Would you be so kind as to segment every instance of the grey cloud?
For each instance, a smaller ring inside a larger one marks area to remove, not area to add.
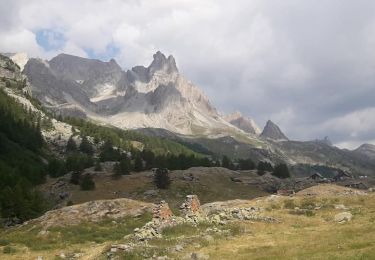
[[[371,119],[375,102],[375,16],[375,2],[371,0],[344,1],[340,0],[315,1],[285,0],[281,1],[243,0],[232,2],[221,0],[206,0],[177,1],[169,0],[141,1],[66,1],[62,2],[42,0],[36,1],[10,1],[0,0],[0,4],[9,6],[9,11],[2,8],[0,12],[0,37],[14,27],[33,31],[37,28],[63,28],[67,42],[65,47],[54,52],[64,51],[83,55],[85,48],[91,48],[97,53],[101,53],[110,44],[120,49],[115,58],[126,68],[139,64],[147,65],[152,58],[152,53],[159,49],[167,54],[173,54],[181,71],[204,90],[219,110],[226,112],[240,110],[262,125],[270,118],[278,124],[291,139],[310,139],[321,138],[327,135],[336,143],[346,146],[375,140],[375,123]],[[355,124],[355,117],[360,114],[365,123]],[[30,53],[51,57],[51,53]]]

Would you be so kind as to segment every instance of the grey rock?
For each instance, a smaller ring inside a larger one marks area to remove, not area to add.
[[[352,217],[352,214],[349,212],[341,212],[343,213],[339,213],[335,215],[334,220],[339,223],[342,223],[351,221]]]

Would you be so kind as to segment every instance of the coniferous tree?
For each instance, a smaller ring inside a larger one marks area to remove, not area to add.
[[[89,155],[91,155],[95,152],[94,151],[92,144],[89,141],[85,135],[83,138],[82,136],[82,140],[80,145],[79,148],[80,151]]]
[[[277,164],[272,173],[272,175],[276,176],[276,177],[284,179],[284,178],[288,178],[290,177],[290,173],[288,168],[286,164],[282,163],[283,164]]]
[[[114,167],[114,171],[115,175],[129,175],[130,173],[130,160],[127,158],[122,158],[119,163],[116,163]]]
[[[68,152],[73,152],[77,151],[77,145],[73,138],[73,136],[71,136],[68,140],[66,148],[67,153]]]
[[[139,154],[137,154],[134,161],[134,171],[139,172],[143,170],[143,163],[142,159]]]
[[[239,168],[242,170],[251,170],[255,169],[255,163],[249,158],[247,159],[240,159],[239,162]]]
[[[154,180],[154,182],[157,188],[162,189],[168,189],[171,183],[171,180],[169,176],[169,173],[168,169],[162,168],[158,168],[155,173]]]
[[[224,155],[222,159],[222,165],[221,165],[223,168],[232,169],[234,168],[234,166],[232,162],[228,157]]]
[[[100,161],[104,162],[105,161],[116,161],[120,160],[121,156],[119,152],[113,148],[113,143],[109,140],[107,140],[104,144],[101,149],[101,152],[99,156],[100,157]]]
[[[51,177],[58,177],[63,175],[66,173],[66,169],[65,162],[56,158],[52,158],[49,162],[48,167],[48,172]]]
[[[141,153],[141,158],[145,161],[146,165],[146,169],[149,169],[153,167],[155,158],[155,154],[150,150],[148,150],[144,149]]]
[[[94,190],[95,188],[95,181],[94,183],[93,179],[90,174],[85,174],[82,178],[81,183],[80,181],[80,186],[81,190]]]
[[[262,175],[265,174],[266,170],[268,172],[272,172],[273,170],[273,169],[272,165],[268,162],[259,161],[257,168],[257,171],[258,175]]]

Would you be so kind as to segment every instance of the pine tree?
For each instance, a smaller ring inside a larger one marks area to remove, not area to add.
[[[82,179],[80,185],[81,190],[94,190],[95,188],[95,183],[92,178],[90,174],[85,174]]]
[[[139,172],[143,170],[143,162],[139,154],[137,154],[134,161],[134,171]]]
[[[243,159],[239,160],[239,166],[241,170],[251,170],[255,169],[255,163],[249,158],[247,159]]]
[[[232,169],[234,168],[234,166],[232,162],[228,157],[224,155],[222,159],[222,166],[223,168]]]
[[[126,158],[124,158],[120,160],[120,162],[115,164],[114,169],[114,173],[116,176],[125,175],[129,175],[130,173],[130,160]]]
[[[272,175],[276,176],[276,177],[284,179],[284,178],[288,178],[290,177],[290,173],[288,168],[287,165],[282,163],[283,164],[278,164],[274,169],[272,173]]]
[[[86,136],[85,135],[82,139],[81,143],[79,147],[79,149],[80,151],[89,155],[92,155],[94,152],[93,146],[92,145],[88,140]]]
[[[77,151],[77,147],[76,143],[73,138],[73,136],[71,136],[68,141],[67,143],[66,150],[68,152],[73,152]]]
[[[53,158],[49,161],[48,168],[48,172],[51,177],[58,177],[64,175],[66,172],[65,162],[63,160],[55,159],[57,158]]]
[[[154,182],[157,188],[162,189],[168,189],[171,183],[171,180],[169,176],[169,173],[168,169],[164,168],[158,168],[156,171],[154,178]]]

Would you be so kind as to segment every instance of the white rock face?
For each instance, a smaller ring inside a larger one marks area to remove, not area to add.
[[[246,117],[245,117],[238,111],[237,111],[233,113],[225,116],[223,118],[228,122],[242,130],[248,133],[250,133],[258,135],[262,132],[261,131],[260,129],[253,119]]]
[[[222,133],[230,133],[245,134],[240,130],[226,121],[220,116],[202,91],[179,73],[173,56],[167,57],[158,51],[149,67],[137,66],[127,71],[122,71],[115,61],[104,62],[77,57],[65,54],[61,54],[45,64],[32,58],[26,66],[25,72],[31,81],[35,95],[52,108],[56,110],[78,111],[70,108],[72,104],[87,116],[102,122],[123,128],[162,128],[178,133],[190,135],[208,135]],[[258,131],[255,126],[254,134]],[[255,125],[251,120],[250,125]]]
[[[101,84],[97,86],[96,87],[98,93],[99,94],[94,97],[90,98],[90,101],[95,103],[96,102],[106,100],[110,98],[116,97],[115,92],[116,94],[116,86],[112,84],[108,83],[104,83],[106,84]]]
[[[15,63],[20,67],[20,71],[23,71],[24,67],[28,61],[29,59],[27,53],[13,53],[15,54],[10,54],[9,56],[13,61]]]

